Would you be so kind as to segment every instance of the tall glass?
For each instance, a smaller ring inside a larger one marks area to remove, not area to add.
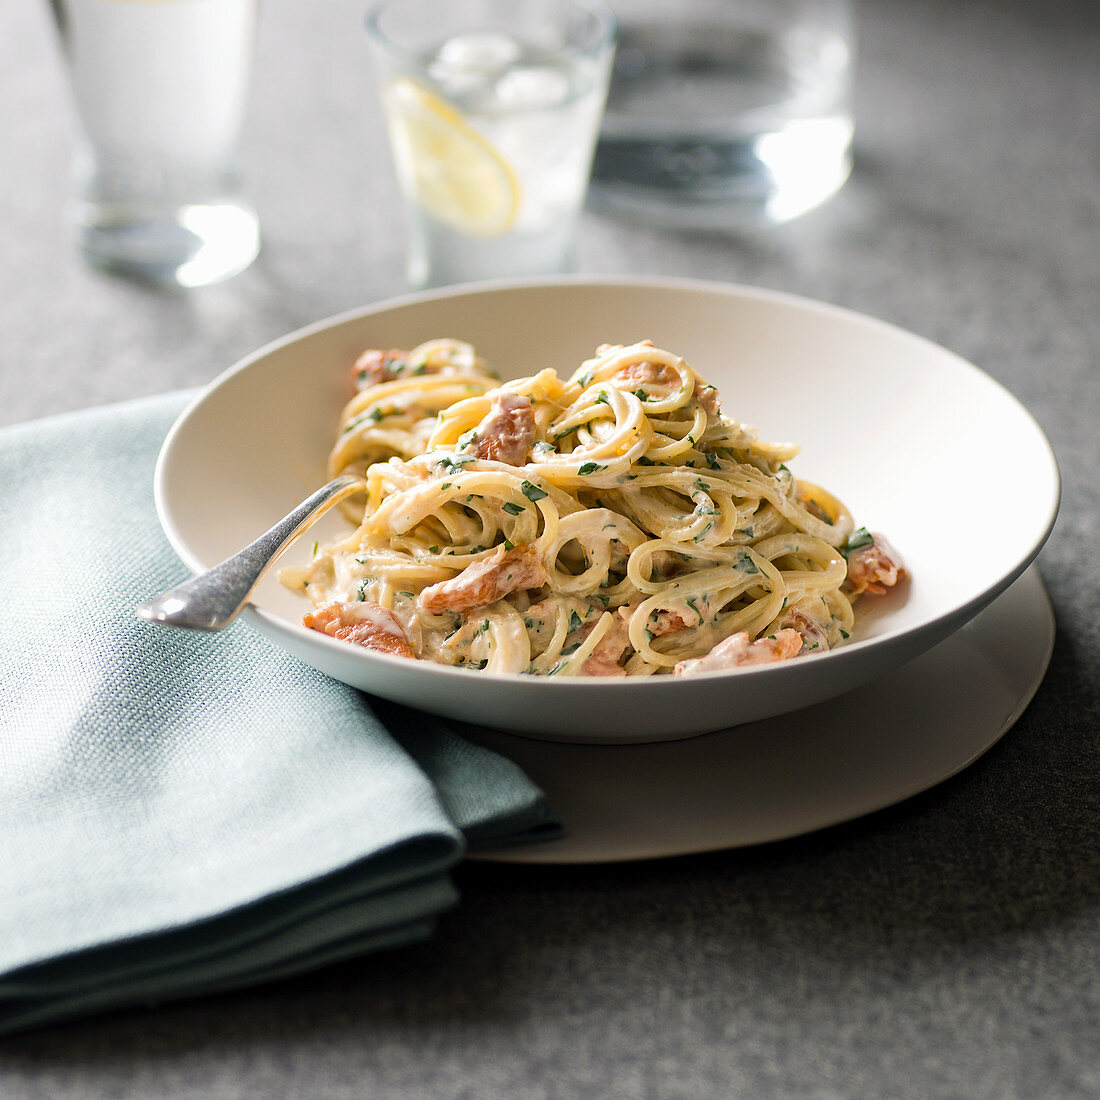
[[[851,0],[614,0],[622,32],[593,173],[593,201],[597,206],[658,223],[695,228],[749,230],[785,222],[812,209],[834,194],[850,174],[853,130],[850,96],[854,51],[854,18]]]
[[[605,100],[615,37],[615,19],[602,0],[383,0],[369,11],[367,25],[399,183],[405,200],[410,239],[408,276],[412,286],[425,287],[486,278],[554,274],[571,268],[578,215],[586,193],[595,142]]]
[[[77,190],[70,209],[84,254],[93,264],[115,271],[187,287],[211,283],[238,273],[250,264],[259,250],[258,217],[243,197],[235,163],[254,42],[257,0],[51,0],[82,133],[73,164]]]

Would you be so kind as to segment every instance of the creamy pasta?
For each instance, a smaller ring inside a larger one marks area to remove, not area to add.
[[[718,392],[680,357],[646,342],[603,346],[566,379],[550,368],[502,384],[469,344],[437,339],[408,351],[367,350],[354,367],[358,392],[344,410],[329,472],[361,475],[364,491],[345,505],[356,530],[328,546],[317,546],[307,566],[282,570],[281,579],[313,602],[304,624],[375,651],[499,673],[606,676],[696,673],[781,660],[841,645],[853,631],[855,600],[863,593],[882,593],[906,576],[897,556],[882,537],[857,528],[845,505],[827,490],[793,475],[787,465],[799,450],[794,444],[761,442],[752,429],[721,412]]]

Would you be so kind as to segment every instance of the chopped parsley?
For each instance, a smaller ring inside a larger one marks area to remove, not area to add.
[[[528,499],[533,502],[548,496],[547,492],[531,482],[525,479],[521,484],[521,490]]]
[[[513,515],[518,515],[525,510],[523,506],[511,501],[504,503],[502,506],[503,510],[509,514]]]
[[[739,571],[749,574],[755,574],[761,572],[748,552],[742,550],[734,564]]]
[[[596,462],[588,461],[579,466],[578,473],[583,476],[591,474],[606,469],[606,466],[595,463]]]
[[[850,535],[844,550],[846,555],[867,547],[873,543],[873,536],[869,533],[865,527],[861,527]]]
[[[452,457],[445,455],[439,459],[438,465],[447,472],[452,474],[460,472],[463,466],[471,462],[476,461],[476,456],[467,454],[457,454]]]

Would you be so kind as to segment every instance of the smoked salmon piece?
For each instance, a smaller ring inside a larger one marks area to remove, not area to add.
[[[303,624],[328,635],[377,652],[415,659],[415,655],[397,618],[389,609],[368,601],[346,603],[336,602],[323,605],[303,617]]]

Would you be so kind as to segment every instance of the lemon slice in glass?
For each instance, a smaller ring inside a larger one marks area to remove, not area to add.
[[[423,208],[444,223],[467,235],[489,237],[505,234],[515,223],[521,196],[520,184],[513,170],[499,152],[449,104],[411,79],[397,78],[385,89],[384,96],[398,170]]]

